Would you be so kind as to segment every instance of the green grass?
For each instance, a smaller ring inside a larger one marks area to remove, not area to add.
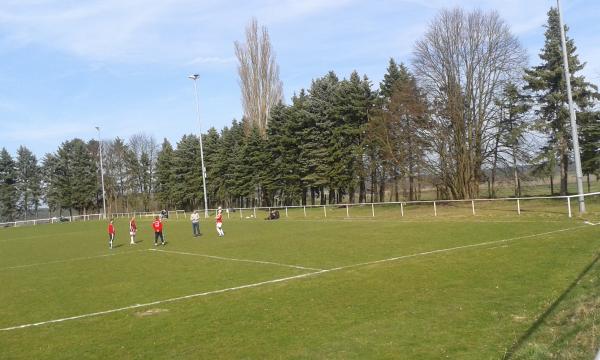
[[[139,220],[138,245],[128,246],[126,219],[117,219],[117,248],[108,250],[105,222],[82,222],[0,229],[0,329],[93,313],[280,279],[288,280],[143,306],[99,315],[0,332],[0,359],[66,358],[177,359],[215,358],[380,359],[500,359],[516,344],[529,344],[521,340],[538,320],[562,295],[597,256],[600,228],[582,224],[581,218],[568,219],[563,212],[553,213],[551,205],[541,203],[536,210],[516,215],[510,210],[491,207],[472,216],[469,209],[440,206],[438,216],[433,218],[431,207],[415,208],[399,217],[397,206],[377,208],[375,220],[369,207],[348,209],[353,220],[346,220],[346,208],[329,207],[326,221],[322,209],[311,209],[305,218],[302,209],[288,210],[288,217],[277,221],[239,220],[239,213],[231,213],[224,225],[226,236],[218,239],[212,220],[201,222],[202,237],[193,239],[188,221],[171,219],[164,225],[167,244],[164,250],[222,257],[217,258],[153,251],[150,220]]]

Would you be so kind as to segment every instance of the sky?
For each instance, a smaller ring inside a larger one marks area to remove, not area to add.
[[[45,153],[54,152],[63,141],[77,137],[86,140],[99,137],[94,126],[100,126],[102,139],[123,138],[142,132],[154,136],[160,144],[165,137],[174,145],[185,134],[204,132],[211,127],[221,129],[243,115],[233,41],[244,41],[244,28],[252,17],[268,28],[279,66],[286,102],[302,88],[308,88],[312,80],[334,70],[340,78],[348,77],[353,70],[366,74],[377,88],[391,57],[410,65],[414,42],[421,38],[440,9],[459,6],[465,9],[497,10],[527,50],[531,66],[539,63],[538,54],[544,42],[544,25],[548,9],[557,3],[553,0],[372,0],[231,0],[0,0],[0,148],[4,147],[14,156],[19,145],[25,145],[41,159]],[[562,0],[563,19],[570,29],[569,36],[575,39],[580,60],[588,63],[583,73],[591,83],[600,84],[600,0]],[[199,73],[200,121],[197,116],[193,84],[187,75]]]

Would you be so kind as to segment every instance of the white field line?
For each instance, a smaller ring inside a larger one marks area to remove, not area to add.
[[[0,268],[0,271],[18,269],[38,266],[45,265],[60,263],[72,262],[77,261],[87,260],[118,255],[124,254],[131,253],[146,251],[144,248],[139,250],[127,251],[122,252],[118,252],[93,256],[85,257],[72,258],[60,260],[50,261],[48,262],[36,263],[21,265],[9,267]]]
[[[507,245],[499,245],[501,246],[497,246],[484,249],[485,250],[489,250],[502,248],[506,248],[509,246]]]
[[[92,313],[52,320],[35,323],[27,324],[4,328],[0,329],[0,331],[7,331],[44,325],[48,324],[61,322],[108,314],[132,309],[150,306],[193,298],[228,292],[270,284],[285,282],[291,280],[303,278],[319,274],[326,271],[326,270],[308,273],[287,277],[255,283],[240,286],[205,292],[172,298],[145,303],[132,305],[114,309]]]
[[[150,306],[198,297],[222,293],[265,285],[293,280],[327,273],[356,267],[365,266],[428,255],[454,251],[462,249],[479,247],[494,244],[499,244],[522,239],[538,237],[566,231],[584,228],[585,226],[574,227],[540,233],[522,236],[499,240],[480,243],[449,248],[435,250],[408,255],[367,262],[344,266],[293,276],[233,287],[172,298],[141,304],[137,304],[109,310],[52,320],[9,327],[0,329],[0,331],[8,331],[66,321],[108,314],[137,308]]]
[[[440,249],[430,251],[407,255],[372,261],[344,266],[329,269],[326,271],[337,271],[357,267],[389,262],[422,256],[441,253],[450,252],[463,249],[479,247],[496,244],[500,244],[513,241],[530,238],[548,235],[561,232],[585,228],[584,226],[578,226],[576,227],[568,228],[533,234],[498,240],[479,243]]]
[[[266,261],[232,258],[202,254],[186,252],[165,250],[150,248],[149,251],[153,251],[167,253],[175,254],[196,256],[208,258],[213,259],[230,261],[243,262],[254,263],[279,266],[299,269],[304,270],[319,271],[323,271],[323,269],[312,268],[295,265],[286,264]]]

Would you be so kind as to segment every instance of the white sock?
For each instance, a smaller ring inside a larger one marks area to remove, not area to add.
[[[136,243],[134,242],[134,238],[135,237],[131,236],[131,244],[132,244]]]

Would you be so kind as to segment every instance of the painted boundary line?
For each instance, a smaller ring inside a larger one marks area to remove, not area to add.
[[[193,298],[228,292],[270,284],[278,283],[296,279],[303,278],[319,274],[325,272],[326,270],[314,272],[288,277],[271,280],[234,287],[211,291],[172,298],[146,303],[132,305],[115,309],[86,314],[64,318],[35,323],[21,325],[0,329],[0,331],[7,331],[44,325],[49,324],[97,316],[143,307],[178,301]]]
[[[72,258],[39,263],[35,263],[15,266],[9,267],[0,268],[0,271],[18,269],[31,267],[45,265],[70,262],[86,260],[94,259],[98,258],[107,257],[125,254],[146,251],[145,249],[138,249],[140,250],[135,250],[105,254],[93,256],[86,257]]]
[[[485,246],[493,244],[499,244],[523,239],[532,238],[573,230],[585,228],[588,226],[578,226],[534,234],[492,241],[448,248],[395,257],[373,261],[349,265],[287,277],[255,283],[217,290],[199,293],[155,301],[147,303],[132,305],[114,309],[86,314],[34,323],[19,325],[0,329],[0,331],[8,331],[26,328],[67,321],[109,314],[137,308],[150,306],[194,298],[229,292],[248,288],[252,288],[270,284],[286,282],[292,280],[309,277],[346,269],[383,263],[429,255],[455,251],[458,250]]]
[[[575,230],[585,228],[585,226],[579,226],[534,234],[515,237],[511,238],[478,243],[447,248],[434,250],[413,254],[395,257],[384,259],[361,263],[338,267],[326,270],[327,271],[334,271],[343,270],[356,267],[365,266],[400,260],[422,256],[455,251],[464,249],[480,247],[489,245],[500,244],[513,241],[542,236],[558,233],[571,230]]]
[[[304,270],[318,271],[322,271],[325,269],[320,269],[300,266],[267,261],[255,260],[232,258],[210,255],[194,253],[178,251],[162,250],[161,249],[149,248],[148,251],[152,251],[159,252],[175,254],[196,256],[208,258],[213,259],[230,261],[243,262],[254,263],[279,266],[299,269]]]

